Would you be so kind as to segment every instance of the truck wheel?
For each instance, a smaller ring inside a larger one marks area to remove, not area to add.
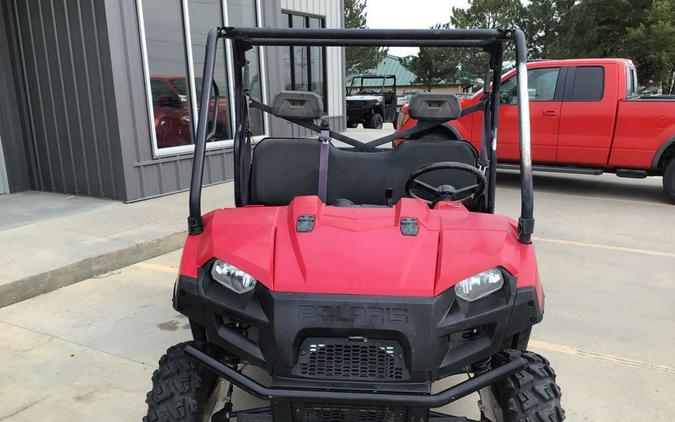
[[[357,121],[347,121],[347,127],[350,128],[356,128],[358,126],[359,122]]]
[[[671,201],[675,202],[675,159],[672,159],[666,167],[663,176],[663,186],[665,192],[671,200]]]
[[[373,114],[370,118],[368,124],[368,128],[375,129],[381,129],[383,126],[383,116],[378,113],[373,113]]]
[[[499,365],[515,356],[525,359],[529,363],[525,368],[491,387],[496,406],[487,406],[481,394],[482,408],[492,414],[485,415],[494,422],[526,422],[533,421],[559,422],[565,420],[565,413],[560,404],[561,390],[556,383],[556,375],[546,358],[532,352],[512,350],[507,350],[493,357],[492,361],[494,365]]]
[[[200,367],[184,353],[184,348],[194,342],[186,342],[170,347],[167,351],[159,360],[159,368],[152,374],[152,389],[147,395],[146,402],[148,406],[148,414],[143,418],[143,422],[209,422],[216,402],[214,398],[218,379],[215,375]]]

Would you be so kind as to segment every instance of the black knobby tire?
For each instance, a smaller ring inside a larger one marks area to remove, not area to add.
[[[509,377],[494,385],[494,391],[497,401],[503,412],[504,422],[557,422],[565,420],[565,413],[560,403],[561,395],[561,390],[556,383],[556,375],[548,360],[536,353],[525,351],[507,350],[493,357],[493,365],[497,366],[515,357],[521,357],[529,363],[526,367]]]
[[[667,195],[671,200],[671,201],[675,202],[675,158],[668,163],[665,169],[663,176],[663,184],[664,190]]]
[[[368,124],[368,128],[375,129],[381,129],[383,126],[383,116],[378,113],[373,113],[373,114],[370,118]]]
[[[194,342],[186,342],[171,347],[159,360],[159,368],[152,374],[152,389],[147,395],[146,401],[148,408],[147,416],[143,418],[143,422],[202,422],[204,406],[216,384],[217,377],[198,365],[184,353],[184,348]]]
[[[348,121],[347,123],[347,127],[350,128],[356,128],[358,126],[359,122],[357,121]]]

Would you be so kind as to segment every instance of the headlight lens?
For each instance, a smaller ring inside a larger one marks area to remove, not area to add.
[[[455,292],[458,297],[469,302],[472,302],[485,297],[501,289],[504,283],[504,278],[502,272],[497,268],[492,268],[463,280],[454,286]]]
[[[239,294],[247,293],[254,289],[257,283],[256,279],[250,275],[232,265],[220,260],[216,260],[213,264],[211,271],[211,276],[216,282]]]

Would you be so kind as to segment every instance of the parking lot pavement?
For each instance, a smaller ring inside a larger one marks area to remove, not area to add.
[[[536,175],[536,241],[541,276],[546,289],[546,313],[543,323],[533,330],[532,349],[548,357],[558,374],[569,421],[671,421],[675,411],[675,349],[675,286],[672,282],[672,270],[675,259],[675,208],[662,198],[659,179],[624,181],[613,176],[591,177]],[[189,338],[186,320],[171,308],[170,298],[180,253],[176,252],[0,309],[0,355],[9,363],[0,367],[0,421],[68,421],[93,420],[122,421],[139,420],[145,410],[144,399],[157,359],[169,345]],[[515,217],[519,208],[518,176],[511,173],[499,173],[497,211]],[[468,397],[450,408],[475,417],[474,397]],[[240,392],[234,400],[241,407],[255,404]]]

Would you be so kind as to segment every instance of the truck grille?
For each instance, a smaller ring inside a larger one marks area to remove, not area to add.
[[[310,378],[371,381],[403,381],[409,378],[402,349],[397,341],[360,339],[356,341],[348,339],[309,338],[303,342],[297,362],[293,370],[293,375]]]

